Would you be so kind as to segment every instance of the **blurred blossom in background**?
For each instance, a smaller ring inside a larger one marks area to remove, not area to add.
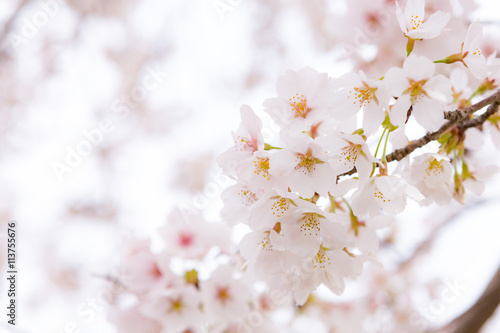
[[[220,194],[227,183],[215,163],[215,158],[232,143],[231,132],[238,126],[240,104],[250,104],[263,118],[262,101],[275,94],[276,79],[288,69],[298,70],[307,66],[335,77],[354,69],[349,57],[373,57],[386,51],[360,47],[354,56],[350,48],[339,48],[337,42],[348,34],[355,40],[367,37],[356,33],[355,26],[364,24],[343,18],[347,4],[343,1],[197,0],[188,1],[168,0],[1,0],[0,5],[0,221],[2,229],[9,220],[18,222],[19,261],[19,325],[13,328],[1,323],[0,332],[116,332],[115,328],[107,322],[107,302],[116,292],[107,280],[120,274],[114,270],[122,260],[124,245],[136,238],[149,236],[166,221],[169,211],[177,205],[201,211],[208,219],[219,220]],[[495,267],[476,263],[474,271],[487,271],[474,291],[476,275],[464,275],[469,288],[462,301],[471,303]],[[498,20],[498,5],[488,0],[472,15],[485,21]],[[410,238],[397,250],[403,253],[414,246],[415,240]],[[498,258],[498,247],[489,246],[483,250]],[[470,232],[463,228],[452,237],[464,237]],[[5,250],[2,244],[0,265],[5,266]],[[491,30],[498,35],[499,21]],[[381,73],[387,69],[379,58]],[[494,242],[486,237],[479,242]],[[372,38],[384,38],[382,32]],[[447,242],[440,245],[445,252]],[[498,43],[489,52],[498,50]],[[434,270],[432,263],[425,270]]]

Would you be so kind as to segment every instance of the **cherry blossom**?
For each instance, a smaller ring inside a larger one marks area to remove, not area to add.
[[[493,175],[500,172],[500,167],[497,165],[488,165],[484,166],[476,166],[475,168],[471,168],[471,170],[467,170],[466,174],[463,175],[463,185],[470,191],[477,196],[479,196],[483,193],[485,186],[484,182],[488,179]]]
[[[208,224],[200,215],[193,213],[188,215],[183,213],[180,209],[174,209],[170,215],[168,220],[168,224],[163,227],[158,231],[165,241],[164,253],[168,255],[179,255],[187,259],[200,259],[206,254],[211,247],[215,246],[219,247],[222,251],[226,251],[230,248],[229,235],[229,230],[226,225],[218,223],[212,223]]]
[[[398,2],[396,2],[396,14],[401,29],[406,37],[413,39],[431,39],[437,37],[442,31],[450,19],[451,15],[442,11],[438,11],[432,14],[429,18],[425,20],[425,0],[408,0],[404,13],[401,9]]]
[[[407,184],[405,180],[395,176],[376,176],[371,178],[353,194],[351,206],[353,211],[356,216],[368,215],[372,216],[377,215],[382,208],[387,214],[394,215],[401,213],[405,209],[407,202],[407,195],[416,200],[420,200],[424,199],[423,195],[415,188]]]
[[[366,134],[370,134],[374,133],[384,120],[384,109],[388,108],[389,102],[389,93],[381,80],[374,80],[368,79],[364,73],[360,72],[359,74],[349,73],[342,76],[335,81],[335,85],[343,88],[335,94],[335,107],[333,113],[334,117],[342,120],[353,116],[361,110],[363,110],[363,128]]]
[[[484,142],[484,137],[482,131],[478,129],[473,127],[474,128],[470,128],[465,131],[465,139],[463,140],[463,144],[464,148],[469,150],[472,151],[478,151],[482,149]]]
[[[481,80],[485,78],[489,75],[489,71],[487,63],[487,60],[481,51],[481,44],[483,40],[483,30],[482,25],[476,21],[470,24],[464,42],[462,43],[460,52],[449,56],[441,60],[435,62],[452,63],[459,61],[463,63],[471,72],[476,78]]]
[[[201,299],[199,294],[193,285],[186,285],[173,289],[160,291],[157,295],[152,296],[142,305],[141,310],[143,316],[153,319],[159,322],[166,331],[173,332],[183,332],[189,329],[201,330],[201,324],[202,314],[200,310]]]
[[[310,68],[305,68],[297,72],[290,70],[283,76],[278,79],[277,88],[278,97],[267,99],[264,103],[265,111],[272,117],[275,122],[281,126],[303,130],[309,130],[310,126],[315,123],[320,122],[333,107],[333,88],[331,79],[324,73],[321,74]]]
[[[303,260],[301,257],[289,251],[287,252],[283,236],[273,229],[265,230],[251,232],[244,236],[240,242],[239,247],[241,255],[247,260],[249,273],[257,280],[266,281],[271,288],[286,289],[285,283],[290,275],[297,268],[301,267]]]
[[[122,268],[122,274],[125,278],[123,282],[127,288],[139,294],[145,294],[152,288],[163,283],[164,273],[164,269],[167,265],[164,263],[160,263],[159,257],[152,254],[150,250],[150,242],[146,240],[132,242],[126,252],[124,259],[124,264]]]
[[[396,103],[392,106],[389,116],[392,124],[396,126],[404,126],[410,107],[412,107],[411,114],[414,115],[417,122],[421,125],[428,131],[435,131],[444,123],[443,112],[444,106],[452,101],[451,92],[451,84],[448,78],[441,74],[435,75],[435,64],[430,60],[424,56],[420,56],[410,55],[404,62],[403,69],[394,67],[389,70],[384,77],[384,81],[390,90],[393,96],[397,97]]]
[[[471,96],[472,92],[469,85],[469,79],[467,71],[462,68],[454,68],[451,72],[449,76],[450,80],[452,84],[453,104],[457,108],[463,107],[467,106],[469,96]]]
[[[446,204],[453,198],[453,170],[448,158],[442,155],[428,153],[419,156],[414,159],[411,166],[411,172],[410,176],[413,184],[425,197],[426,199],[421,201],[421,204],[427,204],[435,202],[441,205]]]
[[[340,38],[343,47],[350,38],[373,47],[353,51],[349,60],[354,71],[336,78],[307,67],[298,71],[289,70],[276,81],[277,96],[265,99],[262,110],[245,105],[240,108],[241,123],[233,135],[234,142],[216,159],[223,173],[230,176],[231,184],[220,194],[223,204],[217,222],[210,222],[204,217],[213,211],[186,212],[175,208],[163,226],[157,230],[158,247],[146,242],[133,243],[126,254],[122,269],[130,279],[123,281],[124,292],[131,300],[130,304],[113,303],[112,319],[123,332],[142,330],[153,333],[174,332],[301,332],[297,321],[316,322],[320,328],[306,326],[306,330],[353,332],[416,332],[413,322],[415,311],[408,266],[412,259],[379,257],[387,253],[385,249],[398,247],[399,232],[410,200],[421,210],[438,205],[443,210],[454,199],[464,205],[468,194],[482,195],[486,183],[500,168],[477,158],[489,143],[483,139],[489,134],[498,148],[500,140],[497,87],[500,61],[495,52],[483,46],[483,38],[492,45],[479,22],[470,23],[468,13],[455,15],[450,23],[452,6],[446,1],[436,1],[426,8],[438,8],[445,11],[426,12],[425,0],[407,0],[404,12],[396,1],[397,24],[385,1],[379,0],[359,9],[360,1],[347,4],[348,16],[340,21],[354,31],[336,32],[324,39]],[[348,281],[358,279],[353,302],[330,301],[317,296],[323,286],[337,296],[350,288]],[[433,61],[438,53],[456,51],[468,25],[468,30],[459,52],[443,59]],[[327,28],[318,21],[323,33],[343,27],[333,20]],[[408,40],[405,57],[403,39],[399,27]],[[349,20],[365,24],[362,30]],[[260,318],[257,325],[253,319],[256,312]],[[381,266],[387,262],[396,269]]]
[[[495,146],[500,149],[500,116],[497,114],[489,118],[488,120],[485,124],[489,131],[489,133]]]
[[[344,291],[345,285],[344,278],[353,278],[361,274],[363,261],[361,257],[357,257],[350,254],[343,250],[332,250],[321,246],[318,251],[303,268],[288,276],[289,283],[293,286],[292,288],[294,299],[297,305],[303,305],[307,300],[310,293],[316,289],[318,285],[323,284],[327,287],[334,293],[339,295]]]
[[[334,293],[339,294],[343,292],[344,288],[344,278],[354,278],[361,274],[362,270],[363,259],[359,256],[354,256],[343,249],[341,250],[332,250],[327,248],[321,247],[313,259],[314,279],[317,285],[323,283]]]
[[[328,192],[332,190],[335,184],[335,180],[330,165],[326,163],[327,157],[323,148],[311,140],[300,137],[291,137],[287,139],[287,147],[276,151],[270,158],[270,174],[277,178],[276,182],[277,188],[282,193],[286,193],[288,188],[293,192],[297,192],[300,196],[308,198],[313,196],[315,192],[326,196]]]
[[[263,193],[261,192],[254,193],[246,186],[240,183],[238,183],[227,188],[222,192],[221,197],[224,203],[224,207],[221,210],[220,214],[224,220],[232,225],[239,223],[248,223],[248,213],[253,204],[255,204]]]
[[[373,163],[378,161],[372,155],[365,141],[365,137],[359,134],[350,134],[339,132],[332,132],[317,140],[323,147],[329,151],[329,157],[328,162],[331,166],[335,175],[340,175],[350,171],[355,167],[361,180],[365,180],[369,177],[373,167]]]
[[[365,254],[372,253],[378,249],[379,243],[379,237],[376,231],[388,227],[393,223],[395,217],[388,215],[380,214],[369,218],[360,219],[353,215],[349,216],[350,222],[350,226],[348,230],[348,237],[352,239],[353,244],[350,246],[359,250]]]
[[[273,191],[270,191],[252,206],[247,215],[249,225],[255,230],[258,230],[264,228],[273,228],[277,222],[286,217],[292,215],[297,208],[304,201],[295,194],[291,193],[286,193],[282,196]]]
[[[256,151],[249,157],[241,162],[240,166],[236,170],[237,178],[254,193],[269,190],[273,188],[275,180],[270,172],[270,161],[271,153],[267,151]]]
[[[236,169],[241,161],[251,156],[255,151],[263,149],[263,138],[261,133],[262,127],[262,123],[261,119],[257,117],[253,110],[248,105],[242,105],[240,111],[242,121],[238,129],[234,135],[234,146],[231,147],[218,157],[218,162],[225,172],[232,176],[235,176]]]
[[[482,54],[480,46],[483,40],[482,25],[476,21],[470,24],[468,31],[461,49],[463,56],[462,61],[466,67],[470,69],[472,74],[479,79],[483,79],[488,76],[488,71],[486,63],[486,57]]]
[[[344,226],[336,219],[334,215],[326,213],[314,204],[302,201],[301,207],[297,208],[292,215],[282,219],[280,225],[285,244],[286,249],[303,257],[308,257],[318,252],[321,243],[330,248],[342,248],[346,246],[346,231]]]
[[[217,325],[233,323],[240,321],[247,315],[250,310],[249,305],[252,300],[252,295],[250,287],[240,279],[235,279],[232,266],[224,265],[219,267],[212,274],[210,279],[200,282],[200,288],[204,306],[204,312],[210,323]]]

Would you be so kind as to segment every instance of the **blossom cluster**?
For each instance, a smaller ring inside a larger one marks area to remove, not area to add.
[[[394,3],[397,30],[386,29],[383,37],[377,41],[379,50],[403,43],[400,53],[393,52],[382,66],[380,58],[373,60],[374,71],[366,62],[358,61],[356,67],[366,69],[333,78],[308,67],[297,71],[289,70],[277,80],[276,96],[263,101],[263,114],[244,104],[240,110],[241,124],[234,134],[234,144],[218,157],[219,167],[235,182],[221,194],[224,205],[220,214],[226,224],[208,223],[199,215],[177,211],[172,213],[166,226],[160,230],[161,250],[154,252],[148,242],[140,242],[132,246],[125,258],[125,276],[131,278],[123,283],[130,300],[126,306],[117,306],[111,317],[123,332],[253,332],[279,331],[271,319],[276,306],[299,305],[302,313],[321,320],[329,330],[365,332],[360,317],[377,314],[377,304],[390,305],[394,300],[380,300],[375,291],[382,284],[389,290],[389,277],[383,276],[385,282],[376,284],[367,302],[360,299],[354,305],[334,304],[314,298],[313,292],[322,284],[338,295],[344,292],[346,280],[360,277],[367,262],[376,263],[380,230],[395,224],[395,216],[403,212],[411,201],[423,206],[448,204],[453,200],[465,203],[467,191],[479,196],[484,188],[484,181],[498,171],[498,165],[477,165],[469,152],[479,149],[486,133],[500,149],[500,96],[496,83],[500,75],[500,60],[493,51],[488,55],[481,49],[489,40],[483,38],[483,26],[477,21],[468,24],[462,33],[444,37],[449,23],[465,26],[466,16],[453,16],[446,10],[429,9],[423,0],[408,0],[405,6]],[[247,230],[235,249],[232,244],[230,228],[238,225]],[[256,310],[261,319],[255,331],[249,317]],[[286,296],[279,302],[270,298],[269,290]],[[408,319],[412,313],[405,309],[393,315]],[[374,1],[371,6],[383,6],[386,1]],[[443,55],[436,51],[436,42],[442,46]],[[362,9],[353,14],[369,17]],[[262,281],[266,288],[255,288]]]
[[[122,290],[110,314],[110,319],[122,333],[145,332],[149,333],[172,332],[239,332],[252,329],[254,325],[252,313],[258,313],[259,332],[276,332],[275,326],[267,315],[279,306],[290,306],[291,299],[284,293],[271,295],[256,291],[248,280],[243,277],[240,270],[241,262],[233,253],[229,227],[225,224],[208,222],[195,212],[176,209],[170,215],[167,223],[158,231],[159,243],[158,249],[153,250],[149,240],[133,240],[125,252],[120,273],[121,278],[119,282]]]
[[[438,37],[450,18],[450,14],[438,11],[425,20],[424,1],[409,1],[404,11],[398,5],[396,13],[401,30],[408,39],[407,55],[401,67],[392,66],[379,78],[370,78],[362,71],[333,78],[309,68],[287,71],[277,82],[277,96],[263,101],[264,111],[280,129],[272,142],[264,140],[262,119],[247,105],[241,107],[241,124],[234,136],[234,145],[221,155],[218,161],[225,173],[236,180],[236,184],[228,188],[222,196],[225,206],[222,211],[223,218],[231,224],[244,223],[252,229],[240,242],[240,253],[248,262],[247,272],[256,280],[267,282],[271,288],[281,288],[293,294],[296,304],[302,305],[319,285],[323,284],[336,294],[343,293],[345,279],[360,276],[365,261],[370,261],[378,245],[377,229],[390,225],[394,216],[404,211],[410,198],[424,205],[432,203],[447,204],[454,198],[463,204],[466,188],[480,195],[483,180],[497,171],[496,165],[479,168],[470,164],[465,154],[467,143],[474,134],[475,127],[446,126],[445,112],[467,107],[480,98],[491,95],[495,87],[495,77],[499,75],[498,59],[493,55],[488,60],[481,52],[482,28],[479,22],[471,23],[457,54],[434,60],[416,49],[416,43]],[[408,127],[419,128],[422,133],[436,133],[440,146],[418,153],[388,159],[389,148],[403,148],[410,142]],[[388,164],[395,159],[400,161],[396,169]],[[477,79],[470,84],[463,83],[470,77]],[[495,124],[496,116],[488,118]],[[497,132],[498,128],[492,125],[492,131]]]

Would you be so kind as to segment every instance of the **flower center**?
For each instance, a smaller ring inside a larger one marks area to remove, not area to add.
[[[339,163],[344,165],[347,166],[352,167],[355,165],[359,152],[359,148],[355,145],[351,145],[343,149],[339,156],[338,161]]]
[[[255,168],[254,173],[258,175],[261,175],[268,180],[270,180],[269,169],[270,168],[269,163],[269,158],[265,158],[257,157],[254,163]]]
[[[412,103],[412,105],[414,105],[422,100],[425,95],[425,90],[423,89],[423,85],[425,84],[427,80],[423,80],[417,81],[410,79],[410,87],[403,93],[409,93],[410,95],[410,99]]]
[[[275,201],[272,206],[271,209],[273,215],[278,218],[282,218],[285,214],[289,208],[290,204],[290,200],[286,198],[281,197]]]
[[[271,243],[270,242],[270,232],[265,232],[265,236],[264,237],[258,244],[258,245],[263,247],[261,248],[266,251],[272,251],[273,249],[273,247]]]
[[[155,264],[153,264],[150,270],[150,274],[155,277],[158,278],[162,276],[162,274],[157,265]]]
[[[423,20],[420,20],[418,15],[414,16],[413,14],[410,18],[410,23],[412,31],[413,30],[415,30],[419,28],[422,23],[423,25]]]
[[[191,234],[183,233],[183,232],[179,234],[179,237],[178,242],[181,247],[186,247],[190,246],[193,242],[193,235]]]
[[[227,302],[231,297],[230,296],[229,287],[225,286],[227,287],[218,287],[217,290],[216,294],[216,298],[223,303]]]
[[[433,160],[429,162],[429,166],[426,170],[426,173],[428,177],[435,176],[433,177],[440,175],[442,171],[441,163],[442,162],[435,159],[433,159]]]
[[[314,270],[315,269],[318,268],[323,269],[327,268],[327,265],[331,265],[331,261],[329,257],[326,256],[323,249],[320,249],[312,261]]]
[[[386,198],[382,192],[381,192],[377,186],[375,186],[373,191],[375,198],[379,199],[385,203],[385,202],[389,202],[392,200]]]
[[[290,104],[295,113],[294,116],[295,118],[299,117],[306,118],[308,113],[313,110],[311,108],[307,106],[307,99],[302,95],[299,96],[297,92],[293,97],[289,99]]]
[[[361,107],[365,106],[370,103],[372,99],[375,99],[375,92],[377,88],[372,88],[368,86],[367,87],[366,83],[364,87],[355,87],[351,90],[348,92],[354,97],[353,104],[357,104]],[[350,96],[347,97],[350,98]]]
[[[179,296],[179,298],[172,300],[170,300],[170,308],[168,309],[168,313],[175,312],[179,313],[182,311],[183,305],[181,298]]]
[[[242,190],[239,191],[238,194],[242,199],[243,204],[246,206],[250,206],[258,200],[257,196],[252,192],[251,191],[242,189]]]
[[[320,228],[320,223],[318,214],[314,213],[305,213],[302,220],[303,222],[300,227],[300,231],[305,235],[313,236],[319,236]]]
[[[235,141],[235,147],[237,151],[246,151],[253,152],[257,150],[257,139],[255,138],[249,138],[251,139],[240,137],[242,136],[238,136]]]
[[[296,160],[295,158],[296,165],[294,169],[305,174],[310,173],[316,169],[316,164],[322,163],[324,162],[314,157],[313,158],[311,149],[308,149],[306,153],[305,154],[297,153],[296,154]]]

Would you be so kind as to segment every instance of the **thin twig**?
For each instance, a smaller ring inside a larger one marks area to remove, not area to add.
[[[437,139],[446,131],[455,125],[464,130],[471,127],[475,127],[482,124],[492,115],[497,111],[500,101],[500,90],[494,94],[469,107],[455,110],[455,111],[444,112],[444,118],[451,120],[440,127],[441,128],[435,132],[428,132],[425,136],[413,141],[403,148],[394,151],[386,156],[386,162],[398,161],[404,158],[415,150],[424,146],[428,143]],[[474,119],[465,118],[489,104],[489,106],[486,112]],[[336,177],[338,178],[343,176],[352,175],[357,172],[355,167],[347,172]],[[463,122],[458,124],[455,122],[462,120]]]
[[[488,108],[486,112],[485,112],[479,116],[473,119],[467,119],[462,122],[459,126],[460,128],[464,130],[473,127],[477,127],[481,125],[491,116],[496,112],[497,112],[500,102],[496,101],[495,102],[491,104]]]
[[[124,287],[124,285],[122,281],[119,278],[109,274],[93,274],[93,276],[104,279],[110,282],[115,286],[120,287]]]
[[[444,119],[454,122],[462,119],[466,118],[475,112],[488,105],[496,101],[500,101],[500,89],[497,92],[490,96],[482,100],[475,104],[465,108],[454,110],[456,111],[450,111],[444,112]]]
[[[395,150],[394,152],[386,156],[386,160],[389,162],[396,160],[398,161],[402,159],[418,148],[419,148],[434,140],[436,140],[447,130],[456,124],[451,121],[442,126],[438,131],[432,133],[428,133],[424,136],[403,148]],[[498,110],[499,101],[493,101],[490,105],[485,113],[478,117],[472,120],[466,119],[461,123],[456,126],[458,126],[465,130],[466,129],[472,127],[478,126],[482,124],[492,115]]]
[[[422,147],[428,143],[432,141],[437,140],[444,132],[456,124],[453,122],[448,122],[442,126],[438,131],[431,133],[429,132],[424,136],[417,140],[413,141],[404,148],[398,149],[391,153],[386,156],[387,162],[398,161],[402,159],[418,148]]]

